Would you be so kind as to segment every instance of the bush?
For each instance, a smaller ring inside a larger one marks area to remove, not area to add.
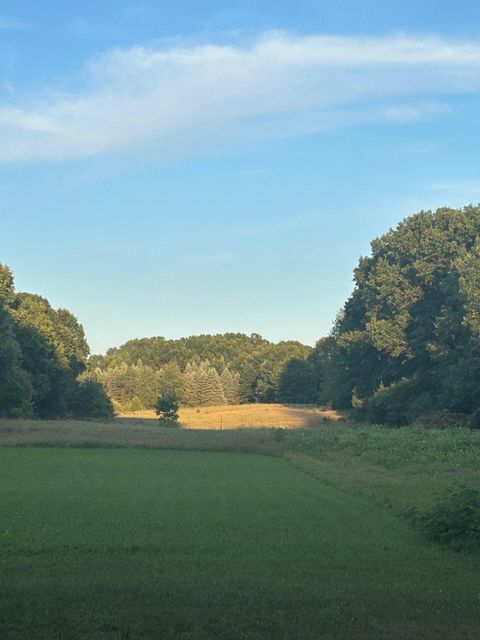
[[[404,378],[386,387],[381,386],[365,404],[365,410],[362,414],[368,422],[375,424],[386,424],[397,427],[404,426],[413,422],[418,415],[430,410],[432,406],[432,402],[428,393],[422,391],[421,384],[416,380],[409,380]]]
[[[474,412],[470,418],[469,425],[470,429],[480,429],[480,408]]]
[[[79,381],[75,390],[72,405],[73,413],[75,417],[107,420],[112,418],[114,414],[113,406],[102,385],[94,380],[87,380]]]
[[[450,492],[434,507],[429,511],[419,516],[417,521],[420,528],[427,536],[439,543],[459,549],[465,547],[480,547],[480,491],[473,488],[465,487]]]
[[[160,396],[155,407],[156,413],[159,417],[160,424],[167,426],[177,426],[179,417],[178,413],[179,407],[179,403],[175,394],[171,392],[166,392]]]

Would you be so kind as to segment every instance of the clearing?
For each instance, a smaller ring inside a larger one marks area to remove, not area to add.
[[[277,427],[293,429],[318,427],[329,421],[337,421],[342,419],[342,415],[334,410],[310,405],[258,404],[248,404],[181,408],[179,414],[182,427],[192,429],[228,429],[258,427]],[[120,418],[139,419],[156,419],[155,411],[141,411],[130,413],[122,413]]]

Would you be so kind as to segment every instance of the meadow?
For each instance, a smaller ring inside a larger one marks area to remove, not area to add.
[[[101,423],[66,421],[0,421],[0,628],[0,637],[10,640],[65,638],[120,639],[152,638],[213,639],[384,639],[477,638],[480,622],[479,555],[455,552],[428,540],[396,514],[406,507],[429,508],[446,489],[461,484],[479,487],[480,432],[465,430],[439,431],[414,428],[396,429],[325,422],[314,428],[175,429],[159,427],[153,419],[136,417]]]
[[[326,408],[321,408],[311,405],[296,405],[256,403],[248,404],[195,407],[184,407],[180,409],[179,418],[181,426],[190,429],[231,429],[255,427],[278,427],[291,429],[319,427],[327,421],[337,421],[343,419],[342,413]],[[156,419],[155,412],[146,410],[130,413],[122,413],[120,417],[131,419]]]

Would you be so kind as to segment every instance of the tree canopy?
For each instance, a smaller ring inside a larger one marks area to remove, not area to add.
[[[156,398],[168,389],[174,392],[182,403],[190,406],[210,404],[234,404],[238,402],[274,402],[279,400],[280,377],[285,366],[293,358],[305,360],[313,350],[297,341],[270,342],[258,334],[247,335],[232,333],[221,334],[193,336],[176,340],[168,340],[162,337],[134,339],[117,348],[109,349],[105,356],[92,356],[89,361],[90,375],[105,384],[112,398],[125,408],[129,408],[134,398],[138,396],[144,408],[153,408]],[[143,383],[138,381],[143,375]]]
[[[413,420],[421,413],[442,410],[470,413],[480,406],[480,206],[468,206],[462,209],[441,208],[436,211],[423,211],[404,220],[393,230],[371,242],[371,256],[361,258],[354,274],[355,288],[338,318],[330,337],[319,341],[312,357],[321,381],[320,398],[338,407],[356,407],[374,421],[402,424]]]
[[[45,298],[33,294],[16,292],[12,272],[6,265],[0,265],[0,415],[8,416],[63,417],[69,416],[104,417],[112,414],[112,406],[102,389],[85,386],[78,380],[79,376],[86,368],[89,351],[83,328],[72,314],[64,309],[55,310]],[[101,404],[103,409],[100,416],[96,410]]]

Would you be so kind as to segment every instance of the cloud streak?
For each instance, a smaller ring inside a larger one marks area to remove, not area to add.
[[[162,159],[213,149],[237,140],[256,140],[269,137],[306,135],[335,127],[364,122],[411,123],[436,113],[450,96],[480,93],[480,42],[457,41],[435,36],[411,36],[399,34],[380,37],[350,37],[319,35],[305,37],[269,32],[247,45],[205,45],[142,47],[112,50],[89,62],[82,74],[87,76],[87,87],[71,93],[45,88],[43,95],[20,104],[0,102],[0,162],[60,160],[116,152],[153,151]]]

